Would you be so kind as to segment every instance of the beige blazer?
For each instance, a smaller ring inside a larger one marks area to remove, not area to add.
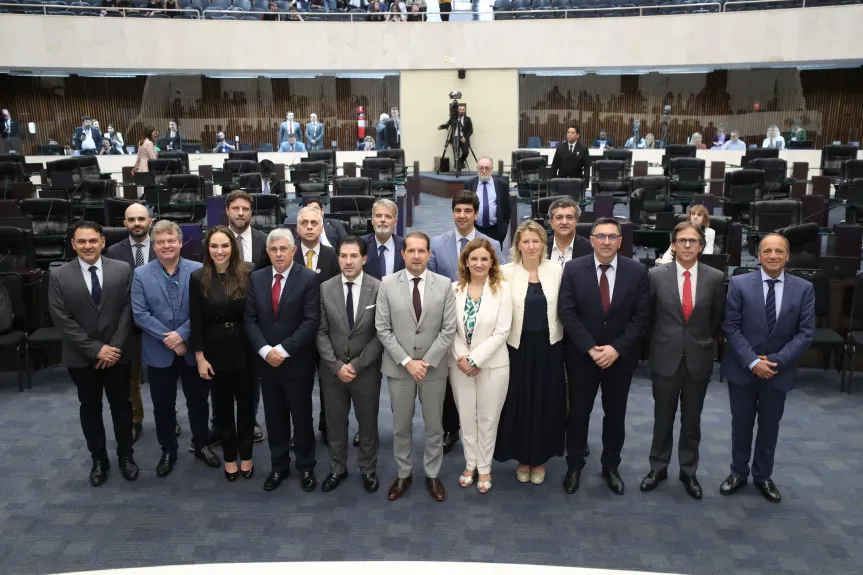
[[[459,289],[457,283],[451,284],[456,303],[457,327],[450,360],[450,366],[455,366],[459,357],[468,355],[479,368],[495,368],[509,365],[509,355],[505,344],[512,325],[512,299],[508,284],[503,281],[497,293],[493,293],[487,280],[486,281],[479,310],[476,318],[471,344],[467,345],[464,321],[464,312],[467,299],[467,287],[463,290]]]
[[[507,342],[511,346],[518,349],[522,332],[525,307],[525,299],[527,292],[530,274],[520,263],[509,263],[502,266],[502,272],[510,287],[513,307],[512,316],[512,325]],[[550,336],[550,344],[554,344],[563,339],[563,328],[558,316],[558,297],[562,274],[560,265],[547,260],[542,262],[538,269],[539,280],[547,301],[547,311]]]
[[[138,149],[136,162],[133,168],[138,172],[149,172],[149,161],[159,158],[154,143],[147,139],[145,139]]]

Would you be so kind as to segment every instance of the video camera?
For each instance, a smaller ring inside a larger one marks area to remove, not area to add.
[[[439,127],[439,129],[445,129],[450,126],[456,124],[458,121],[458,109],[460,105],[458,99],[462,97],[462,93],[459,91],[451,91],[447,96],[452,99],[449,105],[449,118],[447,122]]]

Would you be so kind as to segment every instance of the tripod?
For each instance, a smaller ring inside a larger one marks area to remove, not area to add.
[[[462,168],[460,160],[459,148],[461,144],[456,127],[458,126],[458,119],[451,119],[447,128],[448,132],[444,147],[440,157],[445,158],[447,149],[451,147],[453,155],[453,162],[455,166],[456,177],[460,176]],[[466,143],[469,151],[475,162],[478,161],[469,143]],[[440,163],[435,172],[440,175]]]

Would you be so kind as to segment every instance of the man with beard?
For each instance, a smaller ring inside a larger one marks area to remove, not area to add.
[[[465,187],[477,195],[480,205],[475,229],[498,241],[502,246],[507,234],[511,216],[511,207],[509,199],[509,186],[507,181],[500,177],[493,176],[493,160],[488,157],[481,157],[477,164],[477,177],[468,181]]]
[[[398,207],[393,201],[386,199],[380,199],[373,204],[372,219],[375,232],[362,237],[367,247],[367,260],[363,267],[364,272],[379,280],[388,275],[401,270],[405,267],[404,259],[401,254],[404,246],[403,237],[393,235],[397,226],[398,214]]]

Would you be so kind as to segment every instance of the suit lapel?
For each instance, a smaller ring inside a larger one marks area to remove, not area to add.
[[[708,305],[708,292],[710,289],[708,282],[708,266],[701,263],[697,263],[698,275],[698,279],[696,289],[695,299],[693,303],[693,315],[700,309],[701,309]]]
[[[160,263],[155,259],[151,266],[152,269],[151,272],[156,282],[157,283],[166,302],[169,302],[169,296],[168,298],[167,287],[164,278],[162,277],[163,269]]]
[[[190,271],[184,260],[182,258],[179,262],[180,270],[179,278],[181,298],[181,310],[184,306],[188,307],[188,303],[189,292],[188,288]]]
[[[364,315],[366,311],[366,307],[369,303],[371,297],[372,287],[367,283],[363,283],[359,294],[359,298],[356,315],[354,319],[354,329],[358,325],[361,319]],[[345,315],[346,317],[346,310]]]
[[[74,269],[72,269],[73,275],[73,281],[77,289],[81,291],[85,298],[94,310],[98,311],[98,307],[93,301],[91,292],[87,288],[87,286],[83,276],[83,271],[77,258],[73,262]],[[103,260],[103,284],[104,282],[105,274],[104,257]]]
[[[444,249],[443,260],[445,263],[445,268],[447,272],[456,270],[456,266],[454,264],[453,259],[457,244],[454,231],[448,232],[444,242]],[[442,275],[452,276],[452,273],[446,273]]]
[[[756,300],[759,304],[758,308],[762,310],[761,313],[757,314],[758,320],[763,327],[765,333],[771,334],[768,328],[766,313],[766,304],[764,296],[760,270],[752,272],[752,289],[755,291],[753,295],[757,298]]]
[[[593,258],[586,258],[583,264],[583,273],[587,279],[586,285],[587,284],[589,293],[585,295],[588,298],[594,299],[599,309],[602,308],[596,269],[594,266],[594,262]]]
[[[403,246],[403,240],[397,242],[395,237],[393,241],[396,253],[394,255],[394,272],[401,271],[399,270],[404,269],[404,261],[401,253]]]
[[[457,332],[464,338],[466,337],[466,333],[464,325],[464,310],[467,299],[469,297],[468,290],[469,286],[467,284],[464,289],[465,290],[459,289],[455,291],[457,321]]]
[[[683,316],[682,302],[678,285],[677,270],[676,263],[672,262],[666,266],[666,268],[660,277],[662,289],[670,296],[671,306],[674,310],[674,315],[681,325],[686,325],[687,322]],[[696,293],[696,298],[699,296]]]
[[[297,280],[298,272],[292,267],[288,273],[287,277],[282,280],[283,284],[280,296],[279,303],[276,316],[281,313],[282,309],[282,300],[285,299],[285,296],[289,289]]]
[[[419,328],[423,320],[428,314],[427,310],[430,303],[430,296],[432,295],[435,285],[434,274],[426,272],[426,278],[421,299],[422,303],[421,315],[417,322],[417,327]]]

